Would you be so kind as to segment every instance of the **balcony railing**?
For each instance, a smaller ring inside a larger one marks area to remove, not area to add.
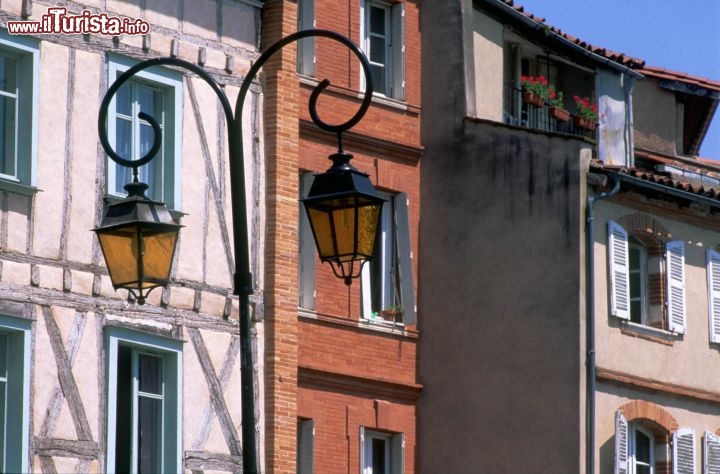
[[[567,121],[562,121],[550,115],[550,108],[547,103],[540,107],[531,104],[524,101],[522,90],[509,86],[504,86],[505,95],[504,100],[505,108],[503,114],[503,118],[505,123],[531,129],[539,130],[549,132],[555,132],[595,139],[595,131],[588,130],[575,125],[572,114]]]

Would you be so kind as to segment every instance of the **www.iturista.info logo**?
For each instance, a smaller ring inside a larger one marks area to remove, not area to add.
[[[95,34],[116,36],[125,34],[130,35],[149,34],[150,26],[145,20],[113,16],[109,16],[105,13],[94,14],[88,10],[84,10],[79,14],[68,14],[65,7],[51,7],[46,14],[42,16],[40,21],[8,21],[7,28],[9,33],[14,35],[37,34]]]

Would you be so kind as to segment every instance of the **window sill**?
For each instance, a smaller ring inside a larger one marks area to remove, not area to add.
[[[298,308],[298,317],[323,323],[336,324],[355,328],[368,331],[377,332],[416,338],[418,333],[415,330],[406,328],[402,323],[383,322],[361,318],[359,319],[349,319],[320,314],[312,310],[302,308]]]
[[[374,92],[372,98],[373,103],[400,110],[407,111],[411,108],[406,101],[392,98],[380,93]],[[318,85],[320,81],[315,77],[303,75],[300,75],[300,84],[315,88]],[[331,86],[329,88],[336,92],[345,92],[348,96],[351,92]],[[356,97],[361,98],[364,96],[364,89],[363,91],[355,92]]]
[[[28,185],[6,179],[0,178],[0,191],[4,191],[31,197],[41,190],[33,186]]]
[[[620,324],[621,333],[625,335],[631,336],[650,341],[666,345],[673,346],[676,340],[680,339],[681,335],[666,330],[622,320]]]

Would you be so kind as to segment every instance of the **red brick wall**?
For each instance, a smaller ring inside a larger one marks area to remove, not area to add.
[[[299,91],[296,73],[296,49],[294,44],[285,47],[266,64],[263,71],[265,108],[264,112],[267,192],[266,200],[267,220],[265,255],[265,360],[264,368],[265,394],[265,472],[280,473],[296,473],[297,360],[297,233],[298,209],[297,205],[298,185],[297,173],[298,161],[298,101]],[[263,49],[295,30],[297,14],[295,2],[272,0],[265,3],[263,15]]]
[[[359,473],[360,451],[360,440],[359,436],[360,426],[373,430],[405,433],[405,451],[404,455],[405,473],[415,472],[415,425],[416,411],[415,404],[411,402],[376,400],[311,385],[305,386],[302,382],[299,391],[301,416],[313,419],[315,423],[314,466],[316,473]]]

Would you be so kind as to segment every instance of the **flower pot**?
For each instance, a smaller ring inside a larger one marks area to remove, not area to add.
[[[568,111],[556,106],[551,106],[548,110],[549,116],[558,120],[558,121],[565,122],[569,121],[570,115]]]
[[[535,107],[542,107],[545,101],[542,97],[532,92],[528,91],[523,91],[523,101]]]
[[[594,131],[596,127],[596,121],[588,119],[578,116],[573,116],[573,120],[575,127],[583,129],[590,131]]]

